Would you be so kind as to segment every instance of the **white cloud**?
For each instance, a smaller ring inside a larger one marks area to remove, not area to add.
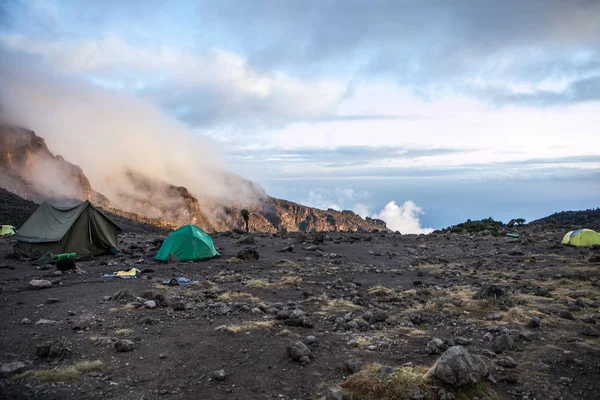
[[[334,112],[346,90],[344,81],[329,79],[302,80],[280,72],[274,73],[260,72],[249,65],[244,57],[235,53],[216,48],[195,52],[164,45],[152,47],[136,46],[120,37],[114,35],[91,39],[69,42],[30,38],[19,34],[2,34],[0,38],[0,43],[14,50],[42,56],[60,70],[89,78],[93,82],[107,86],[136,91],[152,101],[170,109],[188,122],[200,125],[219,122],[229,125],[242,125],[250,121],[264,124],[321,118]]]
[[[370,209],[367,205],[360,203],[356,203],[352,209],[352,211],[364,218],[370,216]]]
[[[404,202],[401,206],[398,206],[394,200],[388,203],[380,213],[374,215],[373,217],[381,219],[385,221],[388,228],[395,231],[399,231],[404,234],[427,234],[433,232],[434,229],[422,227],[419,218],[420,215],[424,214],[423,210],[412,201],[409,200]]]

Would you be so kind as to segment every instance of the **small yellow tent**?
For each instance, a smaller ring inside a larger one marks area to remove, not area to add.
[[[14,226],[8,225],[1,225],[0,228],[0,236],[11,236],[16,234],[16,230]]]
[[[566,234],[563,239],[561,243],[565,245],[571,245],[579,247],[584,246],[600,245],[600,233],[594,231],[589,229],[578,229],[580,230],[571,231]]]

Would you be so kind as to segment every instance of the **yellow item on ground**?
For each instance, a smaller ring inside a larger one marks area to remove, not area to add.
[[[14,226],[8,225],[2,225],[0,231],[0,236],[11,236],[16,234],[16,229]]]
[[[115,276],[135,276],[142,271],[136,268],[133,268],[127,271],[119,271],[115,273]]]
[[[595,245],[600,245],[600,233],[597,232],[590,229],[578,229],[580,230],[571,231],[565,234],[561,243],[565,245],[572,245],[578,247],[589,247]]]

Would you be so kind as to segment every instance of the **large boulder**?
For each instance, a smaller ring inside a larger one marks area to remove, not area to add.
[[[443,353],[436,363],[426,374],[426,379],[435,379],[454,387],[458,387],[475,384],[485,378],[489,375],[489,370],[482,358],[476,355],[471,355],[463,346],[453,346]]]

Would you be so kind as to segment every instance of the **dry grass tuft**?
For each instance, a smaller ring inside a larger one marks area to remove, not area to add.
[[[124,305],[119,307],[109,309],[109,312],[118,312],[136,309],[142,307],[136,304],[128,303]]]
[[[214,329],[217,331],[225,331],[234,334],[256,330],[269,330],[275,326],[275,321],[271,320],[267,321],[247,321],[240,325],[229,325],[231,326],[222,325]]]
[[[378,400],[390,399],[405,400],[411,399],[414,391],[418,390],[423,394],[429,392],[431,388],[425,377],[425,375],[428,369],[424,367],[406,368],[400,368],[390,375],[386,376],[382,374],[382,366],[378,364],[371,364],[366,366],[359,372],[349,377],[347,381],[341,384],[345,397],[361,399]]]
[[[472,386],[460,389],[454,392],[456,400],[472,400],[473,398],[477,398],[481,400],[497,400],[498,398],[494,391],[487,382],[482,381]]]
[[[133,329],[117,329],[114,334],[117,336],[123,337],[124,336],[129,336],[135,332]]]
[[[525,315],[525,311],[522,307],[516,306],[518,307],[514,307],[510,308],[507,312],[502,313],[503,317],[503,320],[509,322],[519,322],[525,320],[527,317],[526,313]]]
[[[221,301],[227,302],[232,301],[243,300],[248,301],[259,302],[260,300],[259,298],[255,297],[249,293],[241,292],[226,292],[222,294],[217,298]]]
[[[374,296],[388,296],[394,294],[393,290],[385,286],[379,285],[377,285],[368,290],[368,294]]]
[[[97,345],[106,345],[111,344],[117,341],[118,340],[117,338],[100,336],[93,336],[88,339],[94,344]]]
[[[42,370],[34,371],[33,373],[38,376],[41,382],[48,383],[71,381],[76,379],[81,375],[88,372],[101,369],[104,364],[99,360],[94,361],[85,361],[77,363],[67,367],[51,370]]]
[[[247,287],[256,288],[272,289],[298,285],[302,282],[302,278],[295,276],[285,276],[287,277],[282,277],[279,281],[275,282],[270,282],[263,280],[248,280],[246,284]]]

